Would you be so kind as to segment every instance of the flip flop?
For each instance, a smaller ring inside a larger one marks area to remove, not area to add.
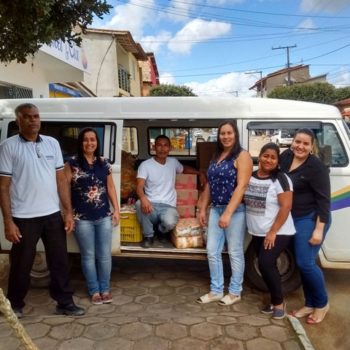
[[[315,311],[311,314],[308,317],[306,321],[307,324],[314,325],[322,322],[326,315],[329,310],[329,305],[328,303],[325,307],[321,308],[315,308]],[[319,318],[315,318],[315,313],[321,314]]]
[[[222,306],[227,306],[232,305],[240,301],[241,300],[241,296],[239,295],[227,294],[220,300],[218,304]]]
[[[207,293],[196,300],[197,303],[204,304],[216,301],[218,301],[223,297],[223,293],[217,294],[213,294]]]

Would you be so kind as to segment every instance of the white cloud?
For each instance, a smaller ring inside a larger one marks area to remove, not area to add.
[[[139,1],[131,0],[128,4],[118,5],[114,7],[114,16],[103,26],[106,28],[110,28],[120,30],[126,30],[130,31],[133,37],[142,36],[144,26],[147,24],[152,24],[157,17],[155,11],[150,8],[155,7],[155,0],[148,0],[147,5],[148,9],[137,5],[142,5],[143,3]]]
[[[149,52],[158,53],[163,45],[167,43],[171,38],[171,33],[165,31],[161,31],[157,36],[145,36],[140,39],[140,43],[142,46],[145,52]]]
[[[329,78],[329,82],[337,87],[343,87],[350,86],[350,74],[349,67],[343,67],[338,71],[333,73],[327,78]]]
[[[297,27],[297,31],[303,32],[314,31],[315,31],[316,26],[317,27],[314,22],[311,18],[308,18],[299,23],[299,25]]]
[[[196,42],[200,42],[219,37],[223,35],[228,33],[231,29],[231,24],[222,22],[212,21],[205,21],[201,19],[194,19],[185,25],[169,42],[168,47],[170,51],[178,53],[186,54],[190,53],[192,47]]]
[[[183,84],[191,88],[196,95],[201,96],[205,95],[216,96],[248,97],[252,96],[256,96],[256,92],[248,89],[260,78],[252,75],[248,75],[243,73],[232,72],[215,79],[212,79],[203,83],[193,82]]]
[[[327,12],[334,13],[350,5],[349,0],[302,0],[300,6],[301,10],[304,12]]]
[[[172,73],[163,72],[165,73],[161,73],[159,78],[160,84],[175,84],[176,82],[175,78]]]

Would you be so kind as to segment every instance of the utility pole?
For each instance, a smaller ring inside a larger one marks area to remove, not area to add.
[[[262,71],[252,71],[250,72],[245,72],[245,74],[260,74],[260,97],[263,98],[263,84],[262,75]]]
[[[289,49],[297,47],[296,45],[292,45],[294,46],[275,47],[277,48],[272,47],[272,50],[282,49],[286,49],[287,51],[287,74],[288,72],[287,86],[290,86],[291,84],[290,64],[290,62]]]

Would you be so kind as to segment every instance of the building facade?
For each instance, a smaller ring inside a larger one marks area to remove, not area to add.
[[[274,88],[282,86],[287,86],[295,84],[307,84],[319,82],[326,82],[326,74],[318,76],[312,77],[310,75],[309,69],[309,65],[300,65],[292,67],[285,68],[269,74],[265,77],[257,81],[249,90],[257,90],[257,96],[266,97]]]
[[[150,94],[150,90],[154,87],[158,85],[159,85],[159,75],[155,57],[153,53],[146,53],[149,60],[145,61],[139,61],[139,65],[141,69],[142,73],[142,96],[149,96]]]
[[[89,54],[89,65],[87,71],[84,75],[84,83],[88,89],[92,91],[97,96],[111,97],[132,96],[142,96],[142,74],[137,61],[147,61],[148,57],[140,45],[134,41],[129,31],[124,31],[100,29],[88,29],[83,35],[83,39],[84,47]]]
[[[8,63],[0,63],[0,98],[40,98],[49,97],[50,93],[49,88],[49,83],[72,81],[82,81],[84,77],[83,53],[81,48],[75,45],[70,46],[69,44],[61,41],[55,41],[48,45],[43,45],[33,57],[29,57],[26,63],[22,64],[15,61]]]

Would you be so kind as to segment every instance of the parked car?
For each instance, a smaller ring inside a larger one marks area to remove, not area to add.
[[[217,135],[216,134],[214,135],[209,135],[207,139],[208,142],[216,142],[217,140]]]
[[[288,147],[292,144],[293,138],[293,133],[291,130],[287,130],[281,129],[283,130],[278,130],[271,136],[270,140],[278,145],[278,146],[283,147]]]

